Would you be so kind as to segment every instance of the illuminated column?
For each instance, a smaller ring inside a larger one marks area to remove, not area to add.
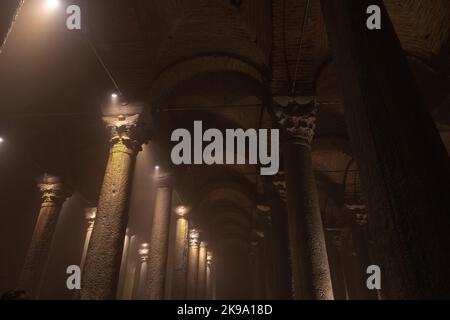
[[[124,288],[124,284],[126,277],[126,271],[128,259],[128,254],[130,243],[132,236],[130,236],[129,231],[128,229],[127,229],[124,241],[124,245],[122,254],[120,271],[119,275],[119,279],[117,291],[117,299],[121,299],[123,298]]]
[[[173,178],[171,174],[160,174],[157,178],[157,185],[155,201],[155,207],[153,216],[152,227],[150,238],[148,271],[148,280],[146,286],[146,297],[150,300],[159,300],[164,299],[164,294],[167,266],[169,235],[172,193],[172,186]]]
[[[145,295],[145,288],[147,282],[148,268],[149,248],[147,243],[143,243],[140,248],[138,252],[140,261],[139,271],[138,290],[137,295],[138,299],[144,299]]]
[[[53,176],[45,175],[38,180],[38,186],[42,194],[42,202],[38,217],[22,270],[19,281],[19,288],[24,289],[31,298],[37,298],[40,285],[48,258],[51,243],[55,230],[58,218],[63,202],[65,198],[62,190],[63,186],[60,178]]]
[[[87,227],[85,239],[83,249],[80,268],[83,270],[84,266],[89,243],[94,225],[95,221],[96,213],[97,208],[87,208],[85,212],[85,218],[87,223]]]
[[[187,299],[192,300],[196,298],[196,289],[198,276],[199,242],[199,232],[196,228],[189,231],[189,249],[188,260],[187,283]]]
[[[212,282],[212,265],[213,255],[211,251],[207,251],[207,258],[206,277],[206,287],[205,289],[206,293],[206,297],[204,297],[208,300],[212,300],[213,296],[212,289],[213,289]]]
[[[116,295],[125,235],[128,219],[129,198],[134,167],[137,154],[140,150],[143,125],[138,122],[139,115],[131,116],[105,117],[104,120],[111,131],[111,141],[110,153],[104,178],[98,205],[97,215],[88,250],[82,280],[81,299],[114,299]]]
[[[185,206],[180,206],[175,210],[176,218],[176,233],[174,253],[173,279],[172,290],[172,299],[178,300],[185,299],[186,295],[186,283],[188,252],[188,239],[189,223],[186,217],[188,210]]]
[[[197,294],[197,299],[202,300],[206,299],[205,298],[206,288],[206,281],[207,259],[207,243],[201,240],[199,252],[198,271],[198,275],[197,290],[196,288]]]
[[[135,274],[136,265],[133,256],[132,251],[134,247],[135,249],[137,238],[136,240],[136,235],[128,235],[126,236],[124,252],[122,259],[121,274],[123,269],[123,284],[118,284],[122,286],[121,290],[118,294],[118,299],[131,300],[134,286]]]
[[[311,143],[314,135],[316,115],[317,110],[314,102],[303,105],[291,100],[287,105],[280,104],[273,107],[277,120],[284,130],[284,139],[283,152],[286,175],[287,197],[288,217],[294,299],[333,299],[333,294],[324,233],[311,157]]]

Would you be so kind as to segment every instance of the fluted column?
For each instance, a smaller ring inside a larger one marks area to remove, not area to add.
[[[98,205],[96,221],[92,234],[87,254],[82,280],[81,299],[115,299],[125,235],[128,219],[129,196],[136,157],[141,145],[141,132],[142,126],[138,123],[139,115],[126,117],[122,116],[116,117],[105,117],[104,120],[111,131],[111,147]]]
[[[207,244],[205,241],[201,241],[199,251],[198,273],[198,278],[196,292],[197,299],[201,300],[205,300],[206,286],[207,254]]]
[[[450,267],[450,213],[450,167],[448,153],[427,107],[423,101],[388,13],[382,0],[322,0],[321,4],[339,85],[341,89],[346,121],[353,154],[357,162],[368,208],[370,231],[379,260],[375,263],[381,267],[383,297],[393,299],[450,299],[450,278],[448,274]],[[374,5],[380,7],[381,30],[369,30],[366,26],[367,8]]]
[[[284,130],[283,156],[286,174],[288,215],[294,298],[299,299],[333,299],[333,295],[330,272],[328,263],[324,233],[315,179],[313,171],[311,153],[311,143],[313,138],[315,126],[316,107],[314,102],[302,106],[295,101],[291,101],[286,105],[275,105],[274,109],[276,118]]]
[[[85,238],[84,242],[82,255],[80,267],[83,271],[84,266],[89,243],[93,229],[95,221],[96,213],[97,208],[87,208],[85,211],[85,218],[87,225]]]
[[[165,282],[166,278],[169,237],[169,232],[171,208],[173,175],[169,174],[160,174],[158,177],[155,202],[155,206],[152,223],[152,227],[150,239],[148,273],[148,279],[146,287],[146,292],[147,299],[154,300],[159,300],[164,299]]]
[[[25,290],[30,298],[38,298],[41,283],[48,258],[50,248],[62,204],[65,198],[63,191],[63,186],[60,178],[53,176],[45,175],[38,180],[38,187],[42,195],[42,202],[38,217],[30,244],[26,255],[25,260],[20,277],[18,287]]]
[[[149,246],[149,244],[147,243],[143,243],[140,247],[139,251],[138,251],[140,263],[139,268],[139,274],[138,283],[137,298],[141,300],[145,298],[146,285],[147,281],[148,271]]]
[[[173,270],[172,293],[172,298],[178,300],[185,299],[186,295],[186,280],[187,272],[188,250],[188,241],[189,223],[186,217],[187,213],[187,208],[182,206],[175,209],[176,219],[176,233],[175,237],[174,260]]]
[[[189,249],[188,260],[187,283],[187,299],[191,300],[196,298],[196,289],[198,278],[198,268],[199,246],[199,237],[200,235],[198,229],[191,229],[189,233]]]
[[[212,280],[212,265],[213,255],[211,251],[207,251],[207,258],[206,277],[206,282],[205,295],[206,295],[205,299],[208,300],[212,300],[213,298],[213,294],[212,289],[213,291]]]

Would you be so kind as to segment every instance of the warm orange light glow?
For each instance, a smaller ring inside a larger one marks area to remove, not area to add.
[[[189,209],[187,207],[183,206],[179,206],[175,208],[175,210],[176,214],[180,216],[184,216],[188,213]]]

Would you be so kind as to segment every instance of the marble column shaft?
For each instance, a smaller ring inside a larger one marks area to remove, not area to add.
[[[187,299],[191,300],[196,298],[196,290],[198,279],[198,272],[199,250],[199,231],[195,229],[191,229],[189,233],[189,253],[188,260],[187,283]]]
[[[205,298],[207,300],[212,300],[213,296],[212,289],[213,291],[212,280],[212,264],[213,256],[211,251],[207,251],[207,259],[206,278]]]
[[[45,175],[39,182],[38,186],[42,194],[42,202],[38,217],[30,244],[26,255],[24,264],[20,275],[18,287],[26,291],[28,296],[32,298],[38,298],[39,291],[45,268],[49,257],[49,251],[56,227],[58,218],[64,198],[62,189],[63,187],[59,178]]]
[[[175,242],[174,256],[174,260],[172,286],[172,299],[178,300],[185,299],[186,295],[186,281],[187,271],[188,249],[188,243],[189,223],[185,216],[186,215],[179,215],[177,214]]]
[[[283,152],[286,177],[289,230],[294,299],[333,299],[333,293],[322,220],[320,210],[316,184],[313,170],[311,154],[311,144],[315,130],[316,108],[314,104],[305,106],[294,103],[284,107],[275,107],[276,118],[284,130]]]
[[[404,51],[382,0],[322,0],[321,5],[332,53],[334,66],[338,77],[337,83],[341,90],[345,116],[353,154],[358,164],[363,192],[366,196],[369,219],[369,228],[379,260],[374,262],[381,267],[383,296],[389,299],[450,299],[450,278],[448,274],[450,267],[450,213],[450,167],[448,154],[433,120],[420,94],[406,58]],[[365,26],[369,16],[366,12],[367,8],[374,5],[380,7],[381,30],[370,30]]]
[[[165,283],[166,277],[169,242],[170,219],[171,213],[172,189],[173,177],[169,174],[164,175],[160,175],[158,179],[158,184],[156,192],[155,204],[155,208],[153,216],[151,235],[149,245],[148,279],[146,287],[146,292],[147,299],[154,300],[159,300],[164,299]]]
[[[140,149],[141,142],[137,138],[138,121],[139,115],[127,117],[108,117],[104,119],[111,131],[111,143],[110,152],[97,209],[97,215],[89,246],[82,278],[81,299],[114,299],[116,295],[125,235],[128,221],[128,211],[133,172],[137,154]]]
[[[199,252],[198,273],[197,289],[196,287],[197,294],[196,295],[198,300],[203,300],[205,299],[206,287],[206,280],[207,258],[207,245],[203,240],[200,244]]]
[[[96,208],[87,208],[85,213],[85,217],[87,225],[85,238],[84,242],[82,255],[80,267],[82,271],[83,270],[87,253],[88,248],[94,225],[95,221],[96,213]]]

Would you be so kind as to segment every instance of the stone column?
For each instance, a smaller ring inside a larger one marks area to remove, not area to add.
[[[140,261],[139,272],[138,285],[137,298],[141,300],[145,299],[146,283],[147,285],[148,268],[149,248],[149,244],[147,243],[143,243],[140,248],[138,252]]]
[[[284,130],[283,155],[286,175],[288,215],[292,270],[294,299],[333,299],[333,295],[330,272],[328,263],[324,233],[315,179],[313,171],[311,153],[311,145],[315,128],[316,107],[314,102],[303,105],[298,104],[295,100],[291,100],[286,106],[275,106],[274,109],[276,118]]]
[[[213,296],[212,289],[213,289],[212,282],[212,265],[213,255],[211,251],[207,251],[207,259],[206,278],[206,285],[205,292],[206,290],[206,295],[205,299],[208,300],[212,300]]]
[[[65,197],[63,193],[63,186],[60,178],[48,175],[44,175],[43,177],[38,179],[38,186],[42,195],[42,202],[38,217],[30,244],[25,258],[25,262],[20,277],[18,287],[26,291],[28,296],[35,299],[38,298],[39,290],[47,262],[52,239],[54,234],[59,214]]]
[[[128,229],[127,229],[124,241],[124,245],[122,254],[120,271],[117,292],[116,296],[119,300],[123,298],[124,286],[125,281],[126,277],[126,273],[128,258],[128,254],[130,243],[132,236],[130,236],[129,231]]]
[[[80,267],[82,271],[83,270],[85,262],[87,252],[90,240],[94,225],[95,221],[96,213],[97,208],[87,208],[85,211],[85,219],[87,223],[86,235],[85,237],[82,255]]]
[[[274,299],[288,300],[292,299],[292,284],[288,229],[286,202],[285,198],[286,194],[284,173],[280,172],[275,176],[272,182],[277,189],[269,193],[269,198],[272,215],[272,233],[273,231],[272,244],[273,274],[273,293]],[[277,198],[276,193],[281,196]]]
[[[329,229],[327,230],[329,237],[329,246],[328,255],[332,280],[334,296],[335,300],[348,300],[349,297],[348,294],[346,276],[344,265],[343,256],[344,256],[343,249],[343,237],[344,237],[342,229]]]
[[[368,276],[366,273],[367,267],[372,264],[370,259],[368,242],[366,229],[368,218],[365,212],[365,205],[346,205],[346,210],[350,220],[350,224],[349,229],[351,234],[354,257],[355,268],[354,276],[356,277],[357,285],[358,298],[366,300],[377,300],[377,290],[368,290],[366,282]]]
[[[146,288],[147,292],[146,295],[148,300],[159,300],[164,299],[165,280],[166,280],[167,265],[170,224],[172,189],[173,178],[171,174],[160,174],[158,177],[154,212],[153,217],[149,251],[148,278]]]
[[[123,267],[123,275],[121,275],[122,279],[122,285],[119,281],[119,290],[121,287],[121,291],[118,294],[118,299],[125,300],[131,300],[132,298],[134,283],[136,265],[133,256],[132,251],[135,247],[136,240],[136,235],[128,235],[128,241],[127,237],[124,245],[124,251],[122,259],[126,261],[122,261],[121,272]]]
[[[189,233],[189,249],[188,260],[187,283],[187,299],[191,300],[196,298],[196,289],[198,278],[198,267],[199,245],[199,231],[196,229],[191,229]]]
[[[263,241],[263,252],[265,287],[265,298],[269,300],[273,299],[273,283],[274,277],[273,254],[273,245],[272,228],[271,209],[268,205],[259,204],[257,207],[258,211],[260,214],[260,219],[262,223],[263,232],[264,236]]]
[[[111,148],[97,210],[97,215],[88,250],[82,280],[81,299],[114,299],[116,294],[125,234],[128,220],[129,199],[134,166],[137,154],[140,149],[141,141],[139,115],[131,116],[105,117],[104,120],[111,131]]]
[[[181,300],[186,298],[186,279],[187,271],[188,249],[188,239],[189,223],[186,217],[187,213],[187,208],[181,206],[176,209],[175,212],[177,220],[176,221],[176,232],[175,241],[174,258],[173,277],[172,294],[172,298],[176,300]]]
[[[369,216],[369,227],[380,262],[383,294],[387,299],[401,299],[450,298],[450,278],[448,274],[450,267],[450,213],[450,168],[448,154],[431,116],[424,103],[408,65],[403,49],[382,0],[322,0],[321,4],[330,42],[339,85],[341,89],[345,115],[354,156],[358,164],[363,190],[366,196]],[[375,5],[381,9],[381,30],[370,30],[366,27],[367,7]]]
[[[207,258],[207,244],[205,241],[201,241],[200,246],[199,252],[198,271],[198,278],[196,292],[197,290],[197,299],[202,300],[206,299],[205,298],[206,288],[206,280]]]
[[[265,295],[265,288],[263,266],[262,250],[260,246],[260,242],[256,239],[251,242],[250,247],[250,263],[252,275],[252,298],[256,300],[262,300]]]

